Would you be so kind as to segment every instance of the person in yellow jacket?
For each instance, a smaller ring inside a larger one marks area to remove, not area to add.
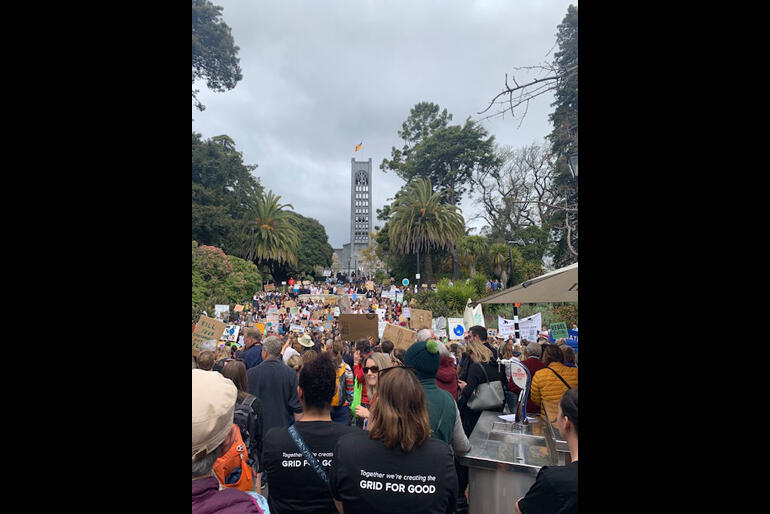
[[[550,344],[543,347],[542,362],[546,367],[537,371],[532,378],[530,397],[533,403],[540,407],[544,406],[552,423],[556,422],[559,401],[568,389],[578,387],[578,367],[569,367],[563,364],[564,357],[562,351],[557,345]]]

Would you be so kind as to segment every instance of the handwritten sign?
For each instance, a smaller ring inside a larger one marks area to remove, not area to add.
[[[221,337],[221,339],[231,342],[237,342],[239,334],[241,327],[237,325],[227,325],[224,332]]]
[[[565,322],[558,322],[556,323],[552,323],[550,327],[550,334],[554,339],[565,338],[569,337],[567,328]]]
[[[219,340],[226,328],[225,323],[210,317],[205,316],[201,316],[192,334],[192,347],[196,349],[200,350],[201,344],[208,340]]]
[[[400,348],[406,350],[416,341],[417,335],[415,331],[400,327],[390,324],[386,324],[383,331],[382,340],[389,340],[394,344],[394,348]]]

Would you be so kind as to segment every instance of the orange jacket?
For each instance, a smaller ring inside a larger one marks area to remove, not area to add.
[[[537,371],[532,378],[530,396],[531,400],[539,407],[545,402],[547,403],[546,407],[550,418],[556,418],[557,412],[550,412],[561,399],[561,398],[568,388],[550,369],[544,368]],[[547,366],[557,372],[572,388],[578,387],[578,368],[565,366],[564,364],[557,362],[553,362]]]

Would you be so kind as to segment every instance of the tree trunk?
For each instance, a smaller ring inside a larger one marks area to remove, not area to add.
[[[452,280],[455,281],[459,279],[459,261],[456,246],[453,242],[450,247],[450,251],[452,258],[452,267],[453,269]]]
[[[432,259],[430,253],[426,251],[425,256],[424,270],[425,272],[425,279],[420,282],[424,283],[428,283],[428,284],[432,283],[433,277],[432,263]]]

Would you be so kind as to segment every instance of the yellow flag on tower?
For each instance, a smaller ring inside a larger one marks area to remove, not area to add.
[[[355,146],[354,152],[356,152],[362,148],[362,142],[360,143],[359,144]]]

